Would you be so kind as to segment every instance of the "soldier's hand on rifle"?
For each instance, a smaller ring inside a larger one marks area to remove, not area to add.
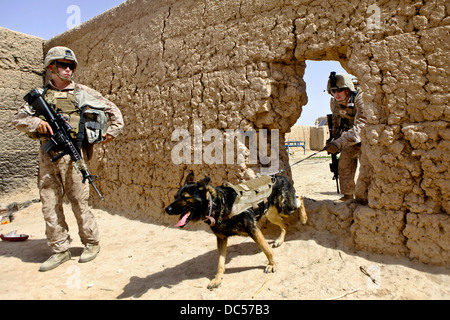
[[[338,152],[339,152],[339,148],[337,144],[333,142],[328,142],[330,143],[327,143],[324,149],[329,153],[334,154]]]
[[[39,124],[36,130],[37,130],[39,134],[43,135],[48,134],[53,135],[53,131],[51,127],[48,122],[42,120]]]

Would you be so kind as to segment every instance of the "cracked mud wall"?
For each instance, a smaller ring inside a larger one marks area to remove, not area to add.
[[[295,40],[293,19],[295,14],[280,7],[276,1],[256,5],[252,2],[242,4],[238,1],[129,1],[89,22],[46,43],[46,50],[55,45],[67,45],[75,51],[80,62],[76,80],[98,90],[118,105],[124,114],[126,127],[123,134],[111,144],[97,149],[98,160],[91,161],[91,171],[99,174],[98,186],[111,200],[103,204],[95,203],[113,210],[130,212],[133,217],[168,221],[162,210],[172,200],[175,190],[180,187],[190,169],[195,171],[197,177],[211,176],[213,184],[220,184],[224,179],[234,182],[254,176],[259,166],[250,167],[240,164],[219,165],[197,164],[175,165],[171,158],[171,151],[178,142],[170,139],[175,129],[186,129],[194,136],[194,123],[201,122],[203,132],[209,129],[254,131],[280,129],[280,146],[284,145],[284,133],[292,127],[300,115],[302,105],[306,104],[306,93],[303,78],[305,62],[294,59]],[[289,159],[281,147],[280,169]],[[287,12],[291,19],[284,17]]]
[[[16,32],[0,27],[0,68],[0,131],[1,135],[0,152],[0,194],[6,193],[36,183],[38,170],[38,158],[37,158],[39,142],[31,140],[10,125],[10,120],[20,106],[24,103],[23,96],[30,91],[33,87],[42,86],[43,82],[43,39]]]
[[[449,181],[448,164],[450,111],[448,105],[449,54],[449,4],[442,0],[420,1],[294,1],[188,1],[129,1],[47,42],[44,49],[64,44],[74,49],[80,62],[76,80],[96,89],[117,104],[124,114],[126,126],[123,135],[105,147],[97,147],[97,159],[91,162],[91,171],[102,177],[97,183],[108,200],[102,204],[92,196],[93,204],[118,212],[125,212],[132,217],[170,223],[163,210],[190,169],[199,177],[210,175],[215,185],[227,180],[232,182],[253,176],[258,170],[258,166],[191,164],[174,165],[170,155],[177,142],[170,139],[174,129],[186,129],[193,135],[195,121],[201,121],[203,131],[214,128],[222,131],[240,129],[244,130],[279,129],[281,146],[285,135],[296,121],[307,101],[303,78],[306,60],[337,60],[350,73],[358,77],[364,92],[369,125],[362,133],[363,145],[358,196],[366,205],[351,206],[351,215],[336,214],[344,226],[350,226],[350,236],[356,247],[361,249],[408,255],[419,260],[439,264],[449,264]],[[280,168],[289,160],[284,148],[280,148]],[[373,28],[374,6],[380,17]]]

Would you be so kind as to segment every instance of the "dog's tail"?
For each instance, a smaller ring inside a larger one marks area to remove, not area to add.
[[[302,223],[302,224],[306,224],[307,222],[307,215],[303,199],[304,198],[300,196],[295,198],[295,205],[298,210],[299,208],[299,216]]]

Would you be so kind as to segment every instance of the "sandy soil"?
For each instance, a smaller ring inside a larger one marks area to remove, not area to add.
[[[101,232],[101,252],[95,260],[86,264],[79,264],[78,259],[83,249],[78,236],[76,223],[69,205],[65,206],[67,220],[71,229],[72,245],[72,259],[54,270],[44,273],[38,271],[40,264],[49,257],[50,251],[46,244],[44,224],[39,203],[34,204],[15,213],[15,220],[10,224],[0,226],[0,233],[5,234],[14,230],[31,236],[26,242],[10,242],[0,241],[0,264],[3,276],[0,285],[0,299],[221,299],[265,299],[269,300],[312,299],[450,299],[450,268],[433,266],[410,261],[404,257],[385,256],[366,252],[359,252],[343,245],[339,238],[298,223],[290,227],[286,242],[274,251],[279,267],[275,274],[263,273],[267,260],[250,238],[234,237],[229,242],[225,276],[220,288],[210,291],[206,287],[215,274],[217,262],[216,241],[214,235],[206,229],[189,227],[181,229],[135,221],[100,210],[94,210]],[[313,158],[294,167],[293,171],[297,192],[308,198],[319,200],[326,199],[338,200],[339,196],[335,192],[335,182],[331,180],[327,159]],[[8,195],[0,198],[0,205],[4,206],[14,202],[20,203],[38,198],[37,188]],[[273,228],[265,227],[263,231],[272,242],[277,235]],[[298,151],[290,157],[294,162],[304,156],[302,151]],[[365,270],[374,278],[375,283],[361,271]]]

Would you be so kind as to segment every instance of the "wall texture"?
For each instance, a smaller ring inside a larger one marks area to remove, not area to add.
[[[450,110],[448,105],[449,91],[450,30],[449,4],[443,0],[417,1],[410,0],[372,1],[254,0],[199,1],[189,0],[131,0],[82,25],[45,43],[45,50],[56,45],[65,45],[74,49],[80,62],[76,80],[96,89],[120,106],[125,116],[126,132],[114,143],[97,149],[97,159],[91,162],[91,171],[100,175],[99,187],[108,199],[102,204],[93,196],[93,204],[137,218],[168,222],[163,210],[190,169],[199,176],[210,175],[215,185],[226,179],[233,182],[253,176],[261,167],[257,165],[174,164],[171,151],[178,142],[171,139],[174,129],[185,129],[194,137],[195,132],[215,128],[224,133],[228,130],[279,130],[280,146],[307,101],[303,78],[306,60],[337,60],[350,73],[357,76],[364,92],[369,124],[364,131],[358,198],[364,205],[349,205],[350,215],[335,212],[339,206],[325,204],[311,210],[323,214],[326,209],[330,223],[342,218],[347,234],[357,248],[406,255],[419,260],[439,264],[450,264],[450,193],[449,164]],[[280,167],[288,161],[284,148],[280,148]],[[199,151],[191,147],[192,154]]]
[[[20,106],[24,103],[23,96],[33,88],[43,84],[43,39],[16,32],[0,27],[0,68],[0,128],[1,135],[0,150],[0,194],[8,192],[21,187],[25,187],[30,183],[36,183],[38,162],[37,155],[38,142],[31,140],[10,125],[11,118]]]
[[[185,164],[175,165],[171,158],[171,151],[179,141],[170,141],[174,129],[186,129],[194,136],[194,122],[201,123],[202,132],[214,128],[221,131],[241,129],[245,131],[264,129],[280,129],[280,140],[300,116],[301,108],[306,102],[305,84],[302,78],[306,64],[294,58],[295,39],[292,7],[280,8],[278,2],[200,1],[128,1],[120,6],[89,22],[46,43],[46,50],[55,45],[66,45],[74,49],[81,64],[77,73],[78,81],[91,86],[104,94],[122,108],[126,125],[124,134],[112,144],[98,151],[100,161],[92,161],[91,171],[100,174],[99,186],[110,199],[102,205],[112,210],[123,211],[124,207],[135,218],[167,219],[162,209],[169,203],[189,171],[193,169],[198,177],[210,175],[215,185],[226,179],[234,182],[254,175],[258,167],[249,168],[236,162],[232,165]],[[286,152],[281,150],[281,167],[288,159]]]

